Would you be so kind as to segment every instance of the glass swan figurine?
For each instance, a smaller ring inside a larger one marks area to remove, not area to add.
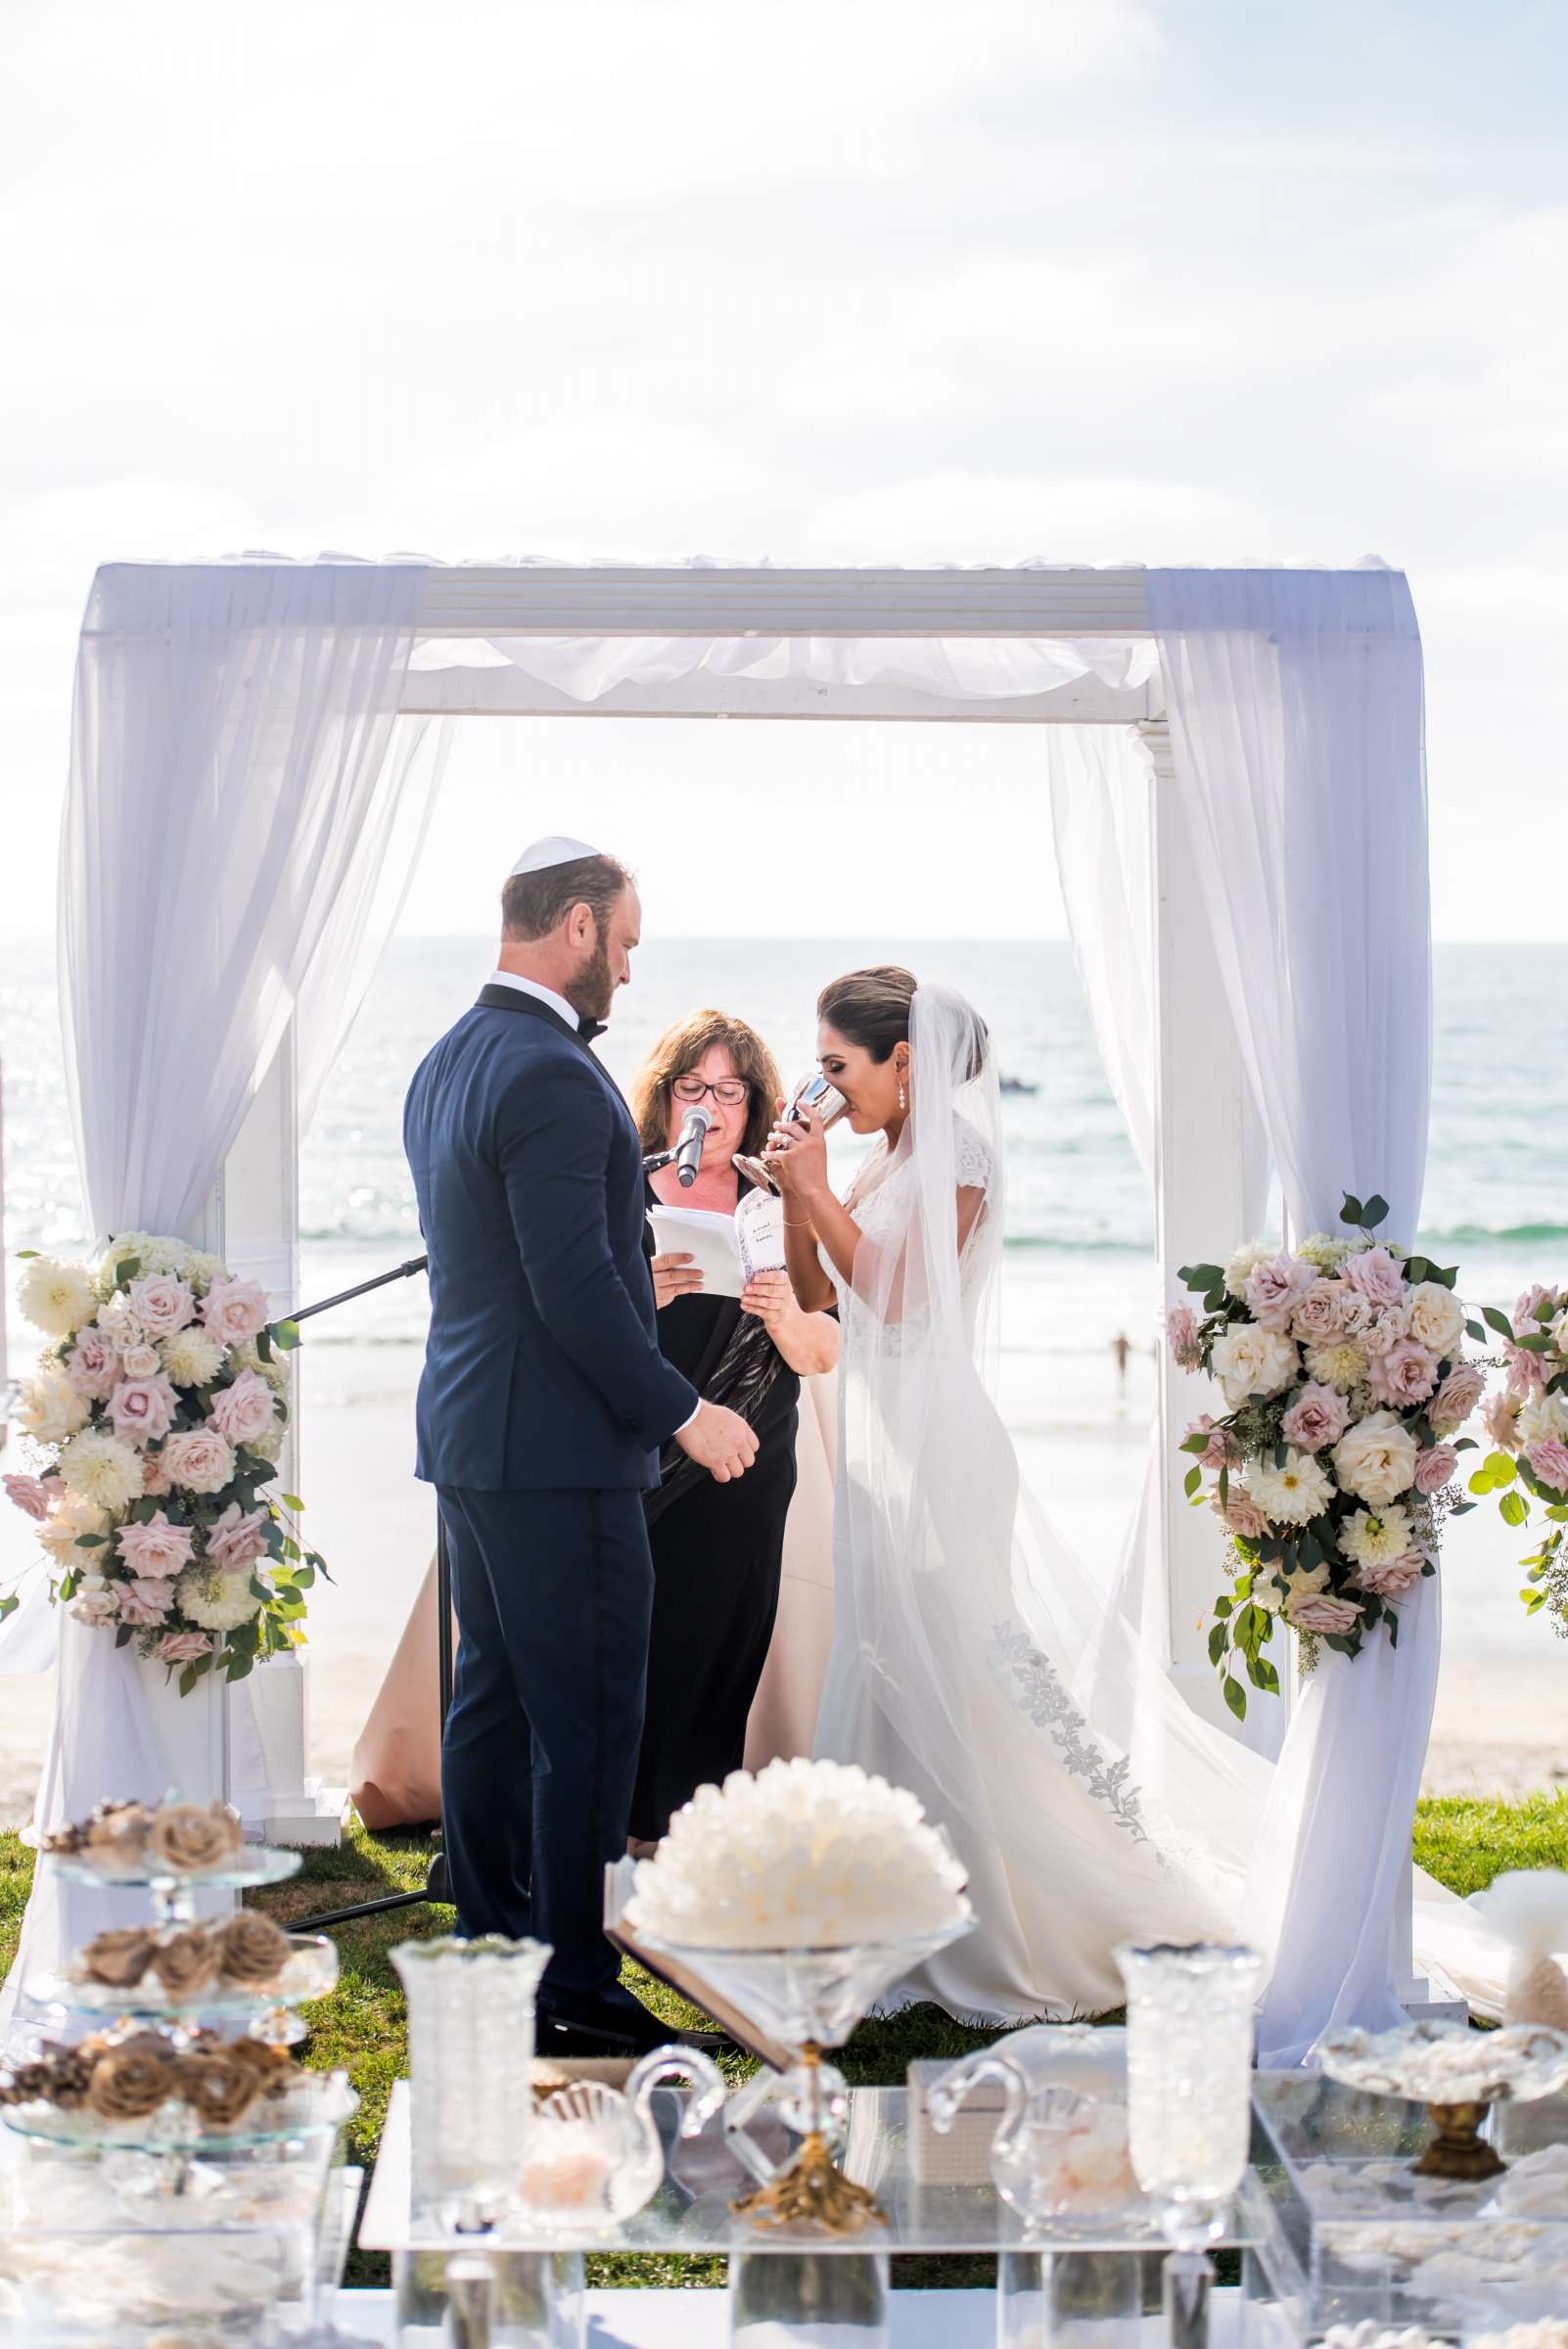
[[[929,2114],[938,2133],[947,2132],[968,2093],[982,2082],[996,2082],[1002,2089],[1003,2108],[991,2147],[991,2176],[1000,2197],[1030,2226],[1045,2223],[1091,2226],[1136,2214],[1141,2198],[1128,2151],[1124,2033],[1085,2026],[1030,2026],[961,2060],[938,2078],[929,2091]]]
[[[574,2082],[543,2099],[531,2117],[519,2186],[519,2200],[530,2219],[547,2225],[554,2221],[574,2232],[586,2227],[614,2230],[644,2208],[657,2191],[665,2172],[664,2146],[651,2110],[654,2090],[669,2079],[687,2078],[695,2091],[681,2113],[679,2136],[694,2138],[725,2102],[728,2087],[712,2058],[698,2050],[671,2046],[653,2050],[636,2064],[622,2092],[593,2079]]]

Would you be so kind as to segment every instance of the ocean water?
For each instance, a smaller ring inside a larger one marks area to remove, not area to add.
[[[1113,1555],[1141,1469],[1160,1299],[1152,1257],[1152,1205],[1103,1075],[1069,946],[1058,943],[654,941],[645,945],[599,1051],[623,1083],[671,1018],[711,1003],[746,1016],[771,1042],[788,1082],[812,1059],[814,995],[825,979],[865,960],[896,960],[963,989],[987,1015],[1004,1072],[1034,1089],[1007,1098],[1008,1233],[1002,1311],[1002,1403],[1027,1467],[1077,1542]],[[1568,1060],[1561,1043],[1568,947],[1446,946],[1437,952],[1434,1098],[1422,1246],[1442,1263],[1458,1263],[1467,1300],[1507,1306],[1528,1278],[1568,1277]],[[389,1648],[429,1549],[429,1502],[410,1479],[411,1405],[426,1319],[422,1282],[403,1282],[317,1325],[304,1355],[304,1473],[315,1538],[339,1568],[340,1589],[318,1611],[317,1635]],[[475,994],[492,961],[486,941],[406,939],[394,943],[328,1083],[301,1155],[301,1303],[332,1293],[419,1252],[419,1234],[398,1134],[403,1088],[419,1057]],[[50,949],[33,944],[10,953],[0,988],[0,1050],[5,1076],[8,1276],[24,1246],[69,1253],[85,1239],[71,1147]],[[1549,1635],[1526,1623],[1515,1595],[1517,1540],[1481,1511],[1454,1528],[1445,1576],[1450,1635],[1474,1649],[1539,1650]],[[12,1312],[11,1372],[25,1369],[34,1340]],[[0,1575],[16,1563],[21,1520],[0,1530]],[[1125,1378],[1115,1364],[1118,1335],[1133,1349]]]

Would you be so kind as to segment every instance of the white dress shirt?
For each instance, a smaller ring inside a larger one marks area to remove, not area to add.
[[[540,983],[515,973],[497,969],[492,973],[488,984],[508,987],[536,998],[554,1011],[576,1031],[578,1027],[579,1015],[569,1001],[554,990]],[[700,1401],[697,1409],[672,1433],[679,1434],[692,1424],[702,1407]]]

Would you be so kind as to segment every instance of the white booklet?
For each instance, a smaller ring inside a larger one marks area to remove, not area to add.
[[[719,1213],[655,1204],[648,1212],[658,1253],[690,1253],[703,1276],[703,1294],[739,1299],[747,1282],[760,1272],[785,1269],[781,1201],[774,1193],[754,1191],[742,1199],[733,1217]]]

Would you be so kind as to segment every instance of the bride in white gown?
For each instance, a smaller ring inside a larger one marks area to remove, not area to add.
[[[841,1307],[840,1454],[835,1512],[836,1629],[816,1736],[817,1755],[857,1763],[914,1790],[947,1829],[967,1868],[979,1926],[907,1985],[958,2014],[1003,2020],[1103,2010],[1122,2002],[1112,1950],[1125,1939],[1190,1939],[1234,1930],[1264,1766],[1197,1719],[1150,1664],[1108,1594],[1053,1534],[1027,1489],[985,1377],[986,1341],[1003,1244],[1003,1174],[996,1077],[983,1021],[960,996],[887,967],[853,973],[825,990],[818,1005],[822,1071],[847,1099],[853,1131],[880,1135],[842,1205],[830,1189],[822,1128],[812,1117],[773,1132],[768,1162],[783,1194],[790,1274],[803,1308]]]

